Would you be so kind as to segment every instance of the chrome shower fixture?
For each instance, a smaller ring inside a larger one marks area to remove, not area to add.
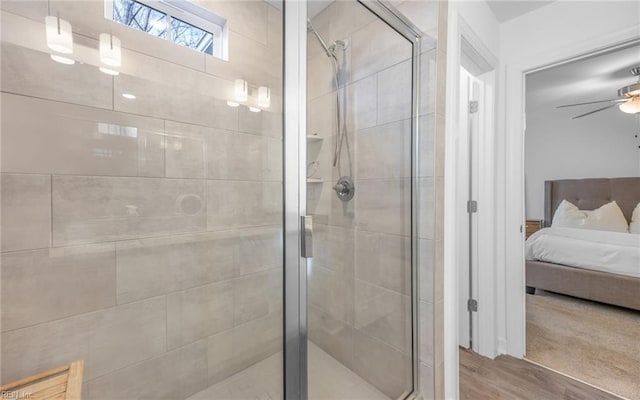
[[[345,176],[340,178],[334,188],[339,199],[345,202],[350,200],[354,197],[355,191],[355,186],[353,180],[349,177]]]
[[[333,43],[331,48],[330,48],[315,29],[314,28],[310,20],[311,19],[307,19],[307,29],[308,33],[313,33],[325,51],[328,57],[331,57],[335,59],[335,56],[334,51],[335,47]]]
[[[338,176],[341,176],[334,188],[339,199],[346,202],[352,199],[355,191],[355,187],[352,178],[352,166],[351,155],[349,149],[349,139],[347,133],[346,114],[347,116],[347,85],[341,81],[341,73],[345,67],[346,53],[348,46],[348,40],[337,40],[328,46],[324,40],[316,30],[310,20],[311,19],[307,19],[307,30],[314,35],[324,50],[333,67],[333,80],[335,89],[336,109],[336,137],[332,165],[338,169]],[[345,176],[342,174],[341,163],[341,155],[343,146],[346,146],[349,166],[349,174]],[[336,51],[341,48],[341,57],[339,58]],[[342,69],[340,64],[341,60],[343,64]]]

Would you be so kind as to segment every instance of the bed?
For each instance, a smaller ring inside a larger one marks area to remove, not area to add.
[[[640,310],[640,277],[634,275],[635,267],[629,263],[632,258],[626,257],[625,267],[611,268],[615,264],[623,264],[620,260],[614,261],[610,258],[598,265],[599,261],[593,260],[590,268],[572,266],[536,260],[526,260],[526,279],[527,293],[534,294],[536,288],[567,295],[633,309]],[[545,210],[544,227],[550,227],[554,211],[564,198],[582,210],[593,210],[613,200],[617,202],[629,223],[633,210],[640,201],[640,178],[613,178],[605,179],[555,180],[545,182]],[[596,233],[584,232],[587,239],[603,236]],[[583,258],[584,264],[589,262],[588,256]],[[560,230],[560,236],[564,233]]]

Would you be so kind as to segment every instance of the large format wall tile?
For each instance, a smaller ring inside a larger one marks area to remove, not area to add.
[[[246,79],[252,86],[269,86],[272,91],[272,103],[269,110],[274,111],[280,111],[278,103],[273,96],[281,93],[282,79],[282,58],[279,50],[275,50],[231,30],[229,34],[229,58],[227,62],[213,57],[207,57],[205,67],[208,74],[227,79],[231,81],[238,78]],[[229,100],[233,93],[229,93]],[[253,2],[240,2],[247,4]],[[250,96],[256,96],[250,92]],[[237,4],[238,2],[231,2]]]
[[[411,120],[407,119],[357,131],[357,175],[358,179],[411,178],[411,147],[412,139]]]
[[[420,331],[419,355],[420,361],[429,365],[433,365],[434,345],[434,307],[432,303],[420,300],[418,307],[420,326],[419,333]]]
[[[115,305],[115,250],[113,244],[106,244],[55,249],[46,249],[22,252],[6,253],[2,255],[3,274],[2,279],[2,330],[6,331],[104,308]]]
[[[410,297],[357,279],[355,283],[355,298],[354,327],[365,334],[376,338],[409,356],[412,348],[412,332],[411,328],[412,310]]]
[[[173,400],[185,398],[207,387],[207,341],[200,341],[167,353],[158,357],[141,362],[93,380],[89,384],[91,388],[89,400],[143,399],[164,400]]]
[[[373,75],[369,77],[355,82],[349,85],[349,104],[347,108],[347,116],[351,129],[358,130],[365,129],[376,125],[377,121],[377,77]],[[327,118],[325,113],[321,118]]]
[[[391,66],[408,59],[412,57],[412,48],[411,43],[398,33],[387,25],[382,20],[376,19],[352,34],[351,50],[352,68],[351,79],[355,81],[367,76],[377,73]],[[410,84],[407,86],[401,85],[401,89],[410,99],[410,93],[405,92],[411,88]]]
[[[313,266],[322,267],[346,276],[353,276],[354,270],[354,252],[356,232],[353,229],[315,223],[315,231]]]
[[[355,253],[355,278],[406,295],[411,295],[411,241],[409,237],[382,234],[364,231],[357,231],[355,247],[350,250]]]
[[[50,244],[51,220],[51,188],[50,177],[41,175],[1,174],[1,189],[2,239],[2,251],[9,251],[39,248],[47,248]]]
[[[432,113],[436,112],[436,81],[437,76],[436,59],[437,51],[435,48],[422,54],[420,60],[420,78],[419,82],[420,86],[420,101],[419,105],[420,109],[420,115]],[[431,131],[430,136],[434,135],[436,131]],[[444,102],[444,98],[438,101]]]
[[[234,107],[229,107],[224,99],[224,94],[212,87],[210,93],[201,93],[197,91],[190,85],[180,85],[171,80],[160,82],[151,81],[142,77],[136,77],[122,74],[114,82],[114,110],[181,122],[189,123],[230,130],[238,130],[238,110]],[[206,87],[208,78],[211,86],[217,86],[217,79],[202,73],[198,73],[202,81],[197,83]],[[134,94],[137,98],[133,100],[122,97],[124,93]]]
[[[420,116],[419,123],[419,138],[420,136],[419,145],[419,154],[418,177],[433,177],[435,172],[435,156],[436,150],[434,141],[435,131],[435,113]]]
[[[434,266],[435,262],[434,249],[434,241],[429,239],[418,239],[419,254],[418,258],[419,268],[418,272],[419,282],[419,299],[429,302],[434,302],[435,296],[434,284],[435,278],[435,270]]]
[[[412,364],[411,357],[403,354],[382,342],[356,330],[354,333],[354,361],[353,370],[359,375],[376,387],[392,399],[400,397],[402,393],[411,389],[411,375]]]
[[[274,268],[274,269],[247,275],[237,278],[233,280],[233,322],[235,326],[263,317],[269,314],[281,312],[283,300],[282,273],[282,268]]]
[[[49,54],[9,44],[3,43],[2,50],[2,63],[1,74],[3,91],[18,94],[102,108],[112,108],[112,78],[91,65],[79,63],[72,65],[63,65],[50,59]]]
[[[207,175],[207,179],[256,180],[261,180],[264,172],[267,156],[266,139],[255,135],[237,133],[229,131],[217,130],[209,133],[206,137],[206,153]]]
[[[229,281],[224,281],[172,294],[167,297],[167,334],[168,348],[172,349],[198,340],[233,327],[233,302],[233,283]]]
[[[145,301],[107,309],[4,333],[2,339],[2,379],[7,382],[47,370],[80,358],[85,359],[85,380],[89,380],[132,364],[160,354],[166,351],[165,322],[165,298],[155,298]]]
[[[237,227],[276,225],[281,224],[282,206],[282,184],[278,182],[217,181],[207,181],[207,230],[222,230]]]
[[[411,200],[410,179],[397,180],[363,180],[355,182],[357,193],[355,198],[356,202],[355,210],[356,225],[361,229],[376,232],[408,236],[411,232]]]
[[[434,239],[435,217],[435,211],[434,178],[419,178],[418,183],[419,208],[418,235],[421,238],[430,239]]]
[[[54,176],[52,185],[53,221],[53,246],[126,239],[199,231],[203,231],[205,227],[205,197],[203,181],[147,178],[116,178],[73,176]]]
[[[412,113],[412,67],[411,60],[407,60],[378,73],[378,83],[377,106],[378,112],[377,119],[377,123],[381,124],[410,118]]]
[[[209,385],[214,384],[282,350],[282,314],[279,312],[270,314],[265,317],[240,325],[230,330],[209,337],[208,341],[209,379]]]
[[[117,283],[118,303],[124,303],[186,289],[276,267],[282,266],[281,244],[281,230],[278,226],[266,228],[251,228],[231,231],[190,234],[161,238],[156,238],[118,242],[116,246],[117,252]]]
[[[205,234],[190,234],[160,238],[126,241],[117,243],[117,283],[118,303],[125,303],[227,279],[237,275],[236,267],[238,239],[232,235],[207,233]]]
[[[2,170],[8,172],[121,176],[164,176],[164,132],[163,121],[159,120],[64,103],[8,94],[2,94],[3,111],[2,126],[3,141]]]
[[[206,2],[204,6],[213,9],[218,13],[229,19],[229,29],[242,35],[252,40],[266,45],[267,33],[267,16],[268,10],[271,6],[267,2],[261,1],[256,1],[242,2],[239,4],[235,1],[226,0],[217,2]]]
[[[309,305],[324,311],[334,318],[352,324],[354,311],[354,283],[352,275],[342,274],[314,265],[309,270]]]
[[[344,365],[350,368],[353,366],[353,332],[354,330],[352,325],[334,318],[329,314],[310,304],[308,311],[308,321],[309,339]]]
[[[166,176],[176,178],[205,178],[205,143],[208,133],[214,129],[196,125],[186,124],[170,121],[165,121],[166,139]]]

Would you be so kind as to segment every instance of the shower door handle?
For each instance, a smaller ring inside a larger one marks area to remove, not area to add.
[[[301,244],[301,256],[305,258],[311,258],[313,255],[313,225],[312,216],[301,216],[301,229],[302,233]]]

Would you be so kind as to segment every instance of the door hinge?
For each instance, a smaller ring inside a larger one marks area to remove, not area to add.
[[[479,210],[478,209],[477,201],[471,200],[467,202],[467,212],[470,213],[475,213]]]
[[[477,300],[473,299],[469,299],[467,303],[467,307],[468,311],[473,312],[477,312],[478,310],[478,304]]]
[[[469,101],[469,113],[472,114],[478,112],[479,102],[475,100],[473,101]]]

